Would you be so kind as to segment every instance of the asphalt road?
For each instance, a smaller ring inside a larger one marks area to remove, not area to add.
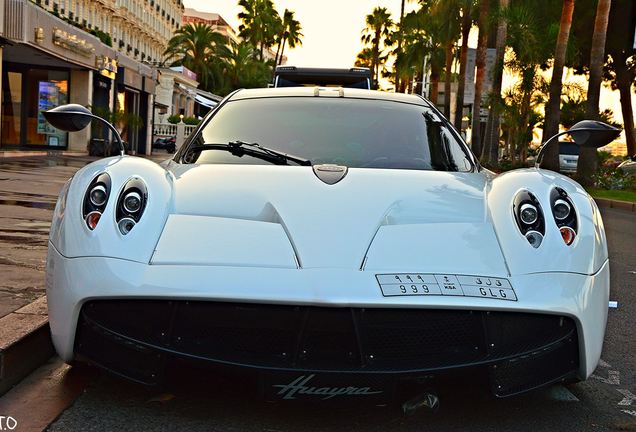
[[[90,371],[86,391],[48,428],[50,432],[85,431],[349,431],[355,430],[382,431],[386,430],[399,431],[542,431],[636,431],[636,340],[635,336],[636,298],[636,215],[619,210],[605,209],[603,214],[610,247],[612,283],[611,299],[619,302],[619,307],[610,311],[602,362],[593,377],[586,382],[565,386],[557,386],[522,396],[503,400],[492,399],[474,388],[458,386],[440,401],[440,410],[434,414],[422,412],[406,417],[397,408],[362,405],[270,403],[257,400],[239,387],[231,391],[203,381],[164,393],[147,389],[97,371]]]

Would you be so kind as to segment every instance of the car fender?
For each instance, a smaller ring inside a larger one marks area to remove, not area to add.
[[[594,201],[580,185],[566,176],[548,170],[532,169],[521,169],[502,174],[493,179],[487,191],[488,210],[511,275],[548,272],[568,272],[592,275],[599,271],[608,258],[607,244],[601,215]],[[545,221],[545,234],[542,244],[537,248],[532,247],[519,230],[513,214],[513,201],[516,194],[525,189],[534,194],[540,203]],[[564,242],[552,213],[550,195],[555,187],[562,188],[572,200],[578,221],[578,231],[574,242],[569,246]]]
[[[136,157],[125,156],[101,159],[80,169],[63,189],[57,202],[53,217],[49,243],[62,255],[68,258],[98,256],[117,258],[145,263],[149,262],[161,232],[173,205],[173,187],[172,174],[157,164],[148,160]],[[148,193],[147,204],[139,222],[127,235],[123,235],[118,228],[115,214],[119,196],[127,181],[134,177],[142,179],[146,184]],[[105,172],[111,177],[111,186],[109,198],[99,222],[94,230],[90,230],[83,219],[82,208],[86,192],[94,177]]]

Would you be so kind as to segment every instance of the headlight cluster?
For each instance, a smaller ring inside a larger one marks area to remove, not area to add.
[[[539,202],[533,194],[526,190],[522,190],[516,196],[513,205],[513,211],[515,219],[520,230],[531,246],[537,248],[541,245],[545,232],[545,223],[543,213]]]
[[[125,235],[129,233],[139,221],[144,211],[148,199],[147,188],[144,182],[140,178],[134,177],[125,184],[118,198],[115,213],[116,222],[121,233]],[[95,229],[100,221],[108,202],[111,191],[111,181],[110,176],[106,173],[101,173],[92,180],[87,189],[85,195],[82,208],[83,218],[87,226],[91,231]]]
[[[94,230],[97,226],[105,209],[110,194],[111,184],[110,176],[106,173],[101,173],[92,180],[86,192],[83,202],[82,210],[83,218],[87,226],[90,230]]]
[[[566,245],[571,245],[574,241],[577,235],[578,223],[573,204],[565,191],[559,187],[552,190],[550,197],[551,205],[554,218],[556,224]]]
[[[139,178],[131,178],[125,185],[120,194],[117,205],[116,214],[116,221],[120,232],[124,235],[128,234],[140,220],[145,208],[148,199],[147,188],[144,182]]]
[[[546,226],[542,209],[536,197],[530,192],[526,190],[522,190],[515,196],[513,204],[513,212],[518,228],[527,240],[534,248],[538,248],[542,243],[545,233]],[[550,198],[550,204],[553,217],[557,227],[564,241],[568,246],[572,244],[576,237],[578,224],[576,214],[573,203],[564,190],[560,188],[554,188],[551,193]]]

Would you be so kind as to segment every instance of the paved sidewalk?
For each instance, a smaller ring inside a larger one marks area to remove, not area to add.
[[[14,153],[7,157],[0,157],[0,319],[44,295],[44,274],[49,230],[52,215],[59,192],[65,183],[77,170],[98,158],[80,154],[42,152],[42,154],[23,156],[19,153]],[[161,152],[148,158],[159,162],[171,156],[166,153]]]

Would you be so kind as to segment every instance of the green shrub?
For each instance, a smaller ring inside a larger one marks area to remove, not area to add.
[[[595,188],[610,190],[622,190],[631,189],[634,179],[631,175],[624,173],[622,169],[613,167],[602,166],[593,177]]]
[[[183,122],[188,125],[198,125],[200,121],[200,120],[195,117],[190,116],[192,117],[185,117],[183,118]],[[181,119],[180,115],[172,115],[167,118],[168,123],[174,124],[178,124],[181,120]]]
[[[168,117],[167,122],[173,124],[178,124],[180,121],[180,115],[176,115],[176,114]]]
[[[188,125],[197,125],[201,122],[200,121],[198,118],[194,117],[190,116],[192,117],[185,117],[183,120],[184,123]]]

